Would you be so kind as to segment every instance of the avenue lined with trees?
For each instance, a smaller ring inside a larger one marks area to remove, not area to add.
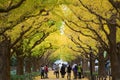
[[[90,80],[94,80],[95,66],[95,60],[98,60],[98,71],[97,76],[100,78],[104,78],[107,76],[106,67],[105,67],[108,60],[110,64],[109,69],[111,73],[108,72],[112,79],[113,80],[120,80],[120,0],[0,0],[0,80],[12,80],[16,76],[20,76],[15,79],[19,79],[21,75],[31,74],[36,73],[33,75],[38,76],[37,71],[39,74],[39,69],[42,64],[51,66],[57,60],[61,59],[70,63],[82,62],[83,70],[84,74],[85,73],[90,70]],[[87,67],[90,61],[90,69]],[[13,70],[15,70],[15,74],[12,73]],[[21,79],[25,80],[25,76]]]

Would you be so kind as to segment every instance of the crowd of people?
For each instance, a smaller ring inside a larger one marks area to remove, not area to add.
[[[54,70],[53,68],[54,72],[54,76],[55,74],[56,78],[59,78],[61,73],[61,79],[62,78],[66,77],[64,76],[67,75],[67,79],[70,80],[71,80],[71,75],[73,71],[73,75],[74,79],[78,79],[76,78],[81,79],[83,74],[82,75],[83,72],[81,64],[73,64],[72,67],[69,63],[68,65],[62,64],[61,68],[59,65],[60,64],[54,64]],[[41,65],[40,71],[41,75],[41,79],[46,78],[48,78],[48,66],[47,65],[45,66]]]

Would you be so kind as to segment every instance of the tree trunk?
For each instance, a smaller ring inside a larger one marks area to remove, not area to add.
[[[23,56],[17,56],[17,75],[23,75],[24,74],[24,70],[23,72],[24,68],[23,70],[24,64],[24,60]]]
[[[116,25],[110,24],[109,23],[110,35],[109,33],[110,47],[110,51],[109,49],[110,53],[109,51],[111,64],[112,80],[120,80],[120,63],[119,58],[117,54],[117,50],[116,41]]]
[[[88,60],[87,59],[83,59],[83,63],[82,68],[83,66],[83,71],[89,71],[88,62]]]
[[[25,72],[27,73],[31,73],[31,58],[29,57],[27,57],[25,63]]]
[[[120,63],[120,42],[118,42],[117,45],[117,53],[119,61],[119,65]]]
[[[88,60],[87,59],[83,59],[82,62],[83,74],[85,77],[85,72],[88,71],[89,71],[88,62]]]
[[[40,63],[41,65],[45,65],[44,58],[43,56],[41,59],[40,57]]]
[[[37,65],[38,67],[38,62],[35,57],[33,57],[32,64],[33,68],[33,72],[37,72],[38,69]]]
[[[10,46],[9,48],[10,44],[9,46],[10,42],[9,40],[5,40],[1,42],[0,45],[0,80],[10,80]]]
[[[92,58],[92,70],[94,74],[95,71],[95,58]]]
[[[105,60],[103,54],[104,53],[100,53],[98,59],[99,59],[99,63],[98,66],[99,64],[98,74],[100,78],[105,78],[106,76],[105,64]]]

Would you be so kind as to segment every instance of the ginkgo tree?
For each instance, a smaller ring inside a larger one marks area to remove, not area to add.
[[[41,4],[45,1],[40,0],[42,1],[31,0],[27,1],[29,0],[12,0],[10,1],[0,1],[0,19],[1,17],[0,22],[1,22],[0,25],[0,37],[1,45],[5,45],[3,46],[1,46],[1,51],[3,55],[9,55],[9,56],[3,57],[2,55],[0,58],[1,58],[1,62],[5,61],[6,60],[7,60],[6,65],[4,65],[1,63],[2,65],[1,66],[2,68],[0,70],[4,70],[3,72],[5,73],[1,73],[2,78],[4,78],[1,80],[9,80],[10,78],[10,67],[8,67],[10,58],[10,54],[11,50],[9,49],[11,49],[17,45],[21,44],[18,42],[24,37],[22,36],[34,26],[29,26],[26,28],[25,24],[20,24],[25,22],[31,18],[38,16],[45,16],[49,15],[49,11],[51,11],[53,7],[48,7],[50,8],[46,10],[45,8],[46,4]],[[12,33],[15,34],[15,36],[8,35],[9,33],[9,31],[11,31],[10,33],[12,32],[13,28],[16,28],[16,33]],[[29,24],[33,23],[31,22],[27,23]],[[18,32],[20,31],[20,36]],[[17,29],[16,26],[19,26]],[[16,34],[18,37],[16,38]],[[26,29],[26,30],[23,29],[27,28]],[[4,58],[5,60],[2,59]],[[56,0],[52,0],[54,1]],[[12,37],[12,39],[10,38]],[[11,43],[12,40],[12,44]],[[34,21],[33,22],[34,24]]]
[[[119,34],[115,32],[118,30],[117,27],[119,28],[119,5],[118,7],[119,1],[109,0],[108,2],[107,0],[103,1],[98,0],[91,2],[90,2],[87,0],[83,1],[79,0],[75,0],[77,1],[73,1],[73,6],[69,5],[70,10],[69,10],[67,6],[65,5],[60,5],[63,6],[63,15],[58,14],[63,20],[64,21],[73,22],[70,24],[73,24],[77,26],[76,28],[74,25],[75,30],[83,35],[88,36],[86,37],[91,37],[93,39],[97,41],[99,41],[100,45],[107,51],[110,57],[112,67],[111,65],[111,67],[113,71],[112,74],[112,76],[114,80],[119,79],[119,72],[118,70],[113,70],[115,69],[115,65],[117,67],[119,66],[119,58],[117,56],[119,56],[116,51],[117,50],[116,45],[116,35]],[[76,15],[78,19],[77,19],[73,16],[71,16],[70,11],[71,10],[74,14],[75,15]],[[115,58],[115,54],[117,54],[117,55]],[[69,14],[64,14],[64,13],[68,13]],[[70,26],[73,27],[73,25]],[[77,14],[76,12],[77,10]],[[118,38],[117,40],[119,40]],[[116,65],[114,64],[118,64]]]
[[[102,46],[108,53],[110,57],[112,72],[112,76],[113,80],[115,80],[119,79],[119,75],[117,75],[120,71],[116,70],[115,71],[115,67],[118,67],[119,65],[119,57],[118,59],[119,54],[117,54],[116,49],[117,51],[116,44],[116,38],[117,32],[116,34],[117,28],[118,27],[119,29],[119,7],[115,4],[118,3],[119,5],[119,1],[115,1],[111,0],[107,1],[107,0],[104,1],[96,0],[92,2],[87,1],[89,0],[81,1],[83,0],[77,0],[79,1],[76,0],[76,2],[75,4],[74,2],[72,7],[70,6],[69,6],[70,8],[77,17],[78,17],[79,21],[78,20],[74,20],[74,21],[68,18],[65,18],[70,22],[72,22],[72,24],[76,24],[76,22],[78,27],[80,27],[76,29],[75,28],[76,32],[80,32],[81,34],[85,35],[87,30],[88,30],[94,34],[89,34],[89,33],[85,36],[90,35],[88,36],[94,39],[99,42]],[[81,22],[81,20],[84,24],[85,22],[85,25],[82,25]],[[83,31],[83,29],[86,30],[84,32],[80,31],[82,29]],[[76,10],[79,12],[77,14],[75,11]],[[99,29],[99,30],[95,29],[98,27],[101,27],[97,29]],[[76,9],[75,8],[76,6],[78,8]],[[73,9],[73,5],[74,7],[74,11]],[[100,29],[102,31],[99,31]],[[116,56],[114,55],[118,55]],[[100,3],[102,4],[99,4]],[[83,27],[84,26],[86,27]],[[115,65],[116,64],[118,65]]]
[[[119,4],[120,4],[119,0],[105,0],[103,1],[99,0],[95,0],[91,2],[88,0],[83,0],[85,1],[79,0],[38,0],[5,0],[4,1],[0,1],[0,50],[2,55],[0,58],[1,66],[0,64],[0,69],[3,73],[0,74],[0,79],[2,76],[2,80],[10,80],[10,72],[9,74],[10,69],[7,65],[9,65],[10,55],[11,57],[13,53],[17,53],[16,57],[17,56],[25,56],[26,60],[30,60],[30,57],[35,56],[33,57],[44,55],[45,52],[50,54],[49,49],[44,49],[50,47],[51,49],[51,45],[57,47],[54,51],[53,49],[54,54],[50,56],[51,61],[54,61],[53,57],[57,57],[54,59],[61,58],[67,60],[68,58],[72,60],[73,59],[75,59],[75,57],[69,57],[70,55],[72,56],[77,52],[73,52],[67,47],[73,47],[77,49],[75,44],[68,40],[69,39],[64,36],[70,37],[72,34],[74,41],[77,40],[76,42],[80,41],[82,39],[83,43],[80,42],[79,47],[81,43],[82,45],[83,49],[79,51],[85,51],[85,50],[89,52],[89,49],[86,50],[86,47],[91,46],[93,50],[99,51],[96,47],[97,43],[99,43],[102,48],[107,51],[110,57],[112,72],[112,74],[113,80],[117,80],[120,79],[119,72],[120,72],[119,65],[120,65],[119,60],[119,50],[119,46],[117,46],[117,42],[119,43],[120,38],[119,37],[119,32],[120,24],[119,13],[120,13],[119,9]],[[61,36],[56,35],[57,33],[56,31],[54,34],[53,32],[56,30],[56,26],[53,25],[57,25],[60,30],[61,34]],[[68,26],[69,30],[65,33],[64,31],[65,27],[63,26]],[[4,60],[5,62],[6,60],[6,65],[3,65]],[[50,33],[53,33],[53,37],[50,35]],[[43,58],[48,58],[46,53],[45,57]],[[84,43],[88,44],[87,46],[83,44]],[[54,37],[57,36],[59,37]],[[57,38],[59,39],[54,39]]]

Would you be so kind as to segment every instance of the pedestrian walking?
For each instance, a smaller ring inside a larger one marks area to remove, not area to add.
[[[67,79],[70,80],[71,80],[71,71],[72,69],[70,65],[68,65],[67,68]]]
[[[78,64],[78,78],[81,79],[82,72],[82,68],[81,64]]]
[[[48,78],[48,67],[47,64],[44,68],[45,78]]]
[[[74,79],[77,79],[77,64],[74,64],[72,68],[73,72]]]
[[[44,66],[42,64],[40,68],[41,79],[44,79]]]
[[[56,76],[56,78],[59,78],[59,64],[55,64],[54,72]]]
[[[64,78],[65,74],[66,74],[65,69],[65,65],[63,63],[60,70],[62,78]]]

